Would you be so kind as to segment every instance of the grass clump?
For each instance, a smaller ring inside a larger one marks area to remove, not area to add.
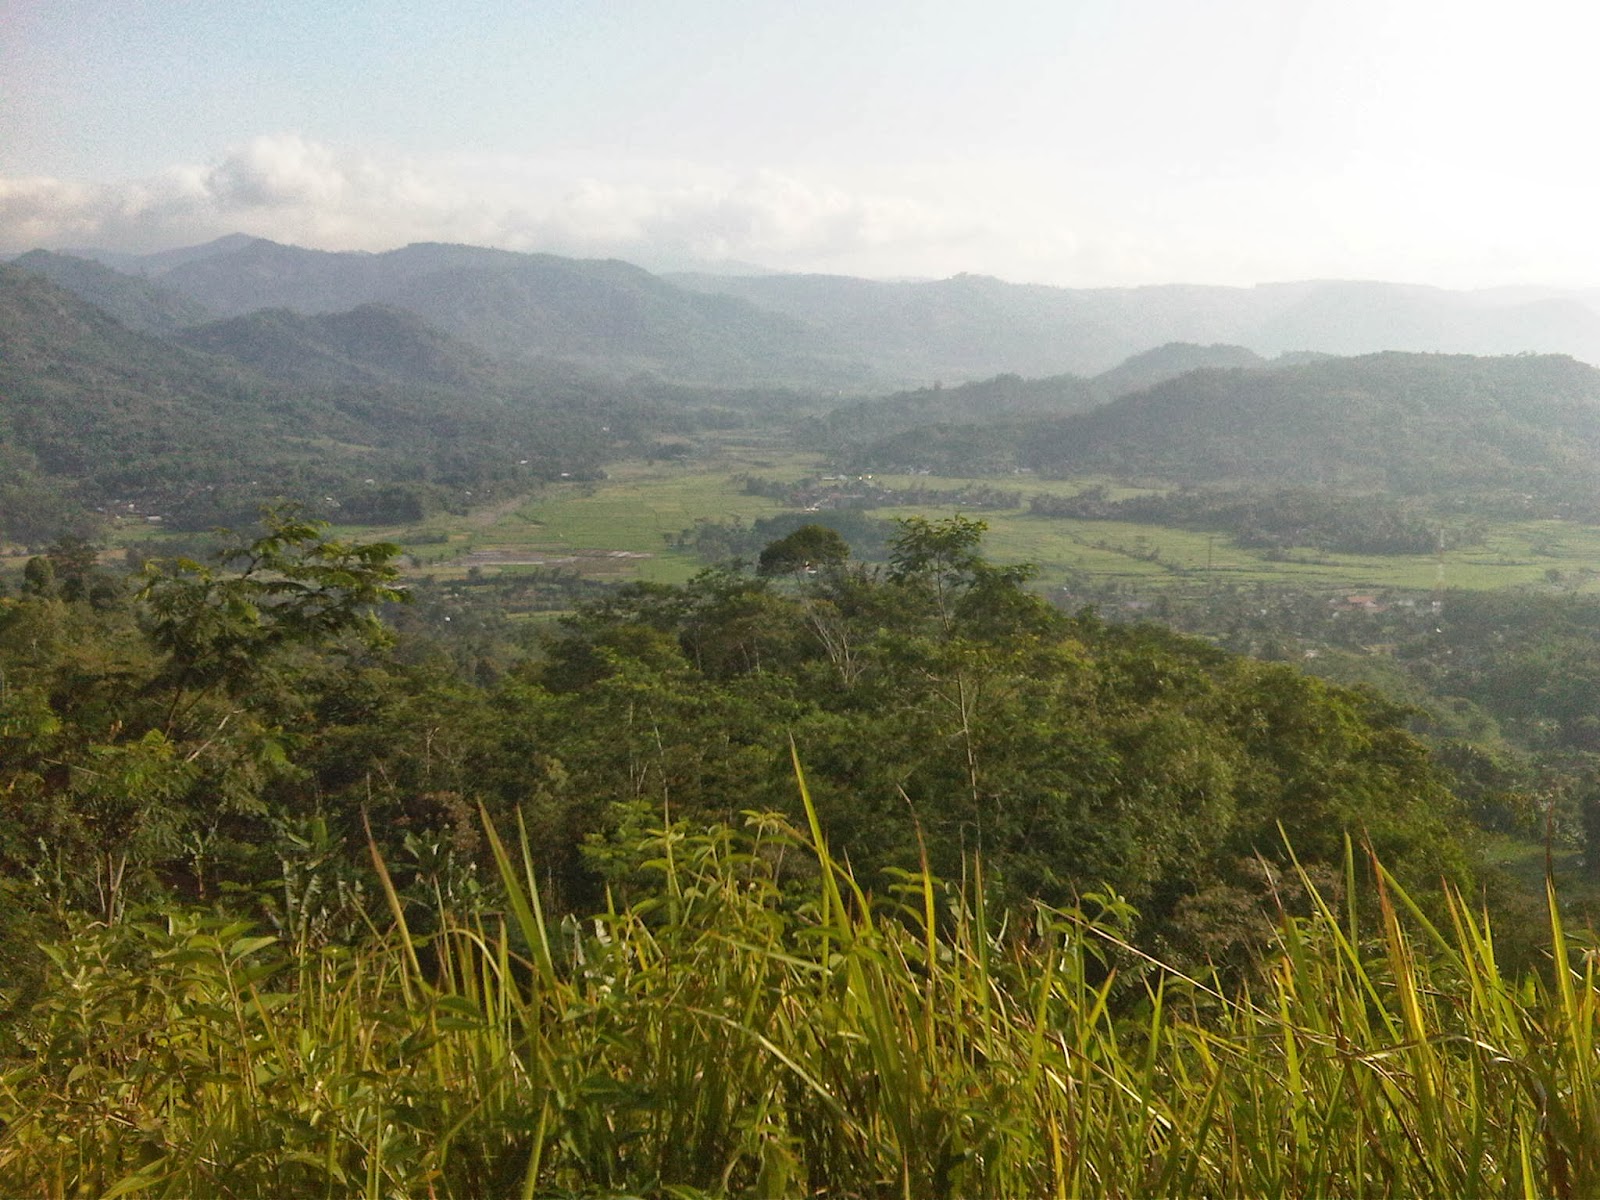
[[[638,846],[640,893],[584,921],[545,917],[526,846],[492,838],[503,904],[427,913],[428,938],[385,880],[393,922],[358,947],[295,947],[224,918],[190,915],[86,929],[50,949],[50,979],[39,999],[9,1022],[0,1089],[0,1192],[44,1196],[835,1195],[839,1196],[1600,1195],[1600,1092],[1594,1046],[1600,979],[1552,910],[1549,978],[1503,976],[1487,924],[1457,897],[1434,926],[1377,867],[1367,917],[1317,901],[1309,919],[1284,918],[1275,954],[1237,991],[1161,968],[1122,940],[1125,912],[1115,896],[1088,897],[1083,909],[988,913],[980,873],[957,887],[914,872],[872,895],[829,852],[814,818],[805,830],[765,815],[698,834],[672,827]]]

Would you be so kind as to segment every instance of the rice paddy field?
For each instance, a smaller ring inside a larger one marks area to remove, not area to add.
[[[1022,494],[1024,508],[970,512],[988,522],[987,553],[998,562],[1033,561],[1043,587],[1060,586],[1087,578],[1144,591],[1195,583],[1276,582],[1332,592],[1392,589],[1551,587],[1555,578],[1565,590],[1595,587],[1600,569],[1600,528],[1555,520],[1495,523],[1482,543],[1437,555],[1365,556],[1297,550],[1275,559],[1220,534],[1119,521],[1094,521],[1032,515],[1024,506],[1032,493],[1070,494],[1092,485],[1103,486],[1114,500],[1141,490],[1099,480],[1042,480],[1025,476],[984,479],[879,475],[873,481],[883,487],[953,490],[981,483]],[[687,464],[619,463],[602,482],[559,483],[493,510],[380,532],[408,547],[410,570],[445,578],[483,571],[558,564],[597,578],[682,582],[706,564],[672,542],[698,520],[747,522],[786,510],[775,500],[745,493],[738,477],[747,474],[770,480],[797,479],[825,470],[816,456],[729,445],[712,457]],[[876,517],[947,516],[956,508],[875,508]]]
[[[379,531],[411,551],[410,569],[442,578],[463,575],[471,568],[513,570],[520,566],[565,566],[594,577],[675,583],[684,581],[704,566],[693,554],[672,545],[679,533],[699,520],[754,519],[784,510],[777,501],[745,494],[736,477],[741,470],[758,470],[764,475],[802,477],[809,468],[810,459],[759,457],[760,466],[722,458],[690,467],[639,463],[616,464],[604,481],[551,484],[540,492],[466,518],[447,517],[419,526]]]
[[[985,552],[993,562],[1033,562],[1039,588],[1066,593],[1118,591],[1131,598],[1238,585],[1273,584],[1333,596],[1368,592],[1519,588],[1571,594],[1600,588],[1600,527],[1559,520],[1492,521],[1480,543],[1435,554],[1388,556],[1327,553],[1304,547],[1276,555],[1238,544],[1230,535],[1125,521],[1098,521],[1035,515],[1026,506],[1033,494],[1070,495],[1095,486],[1113,501],[1157,489],[1099,477],[1066,480],[1019,476],[988,478],[881,475],[867,478],[882,489],[953,491],[979,486],[1019,495],[1019,508],[962,510],[951,507],[885,507],[869,510],[873,518],[944,517],[959,511],[986,521]],[[419,524],[389,528],[349,527],[338,532],[353,539],[394,541],[405,547],[404,571],[415,578],[450,580],[556,570],[599,582],[683,583],[708,565],[679,536],[700,521],[747,523],[793,509],[769,497],[747,493],[742,480],[793,481],[825,474],[829,469],[819,456],[764,444],[729,441],[702,446],[702,457],[685,462],[629,461],[613,464],[604,480],[559,482],[464,515],[444,513]],[[125,545],[157,558],[174,535],[142,524],[117,529],[103,558],[119,559]],[[26,554],[0,558],[0,583],[16,587]]]

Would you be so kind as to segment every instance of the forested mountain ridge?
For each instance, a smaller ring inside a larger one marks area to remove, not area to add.
[[[179,265],[233,252],[257,240],[253,235],[234,233],[219,237],[207,242],[148,253],[135,253],[93,248],[71,248],[63,252],[76,257],[92,259],[116,270],[148,278],[154,278]]]
[[[366,304],[344,312],[304,315],[285,309],[267,309],[186,329],[174,335],[179,344],[239,361],[275,379],[313,385],[400,384],[497,393],[517,384],[514,373],[484,352],[435,329],[411,312],[385,305]]]
[[[1022,445],[1020,462],[1037,470],[1060,471],[1094,465],[1183,479],[1286,479],[1413,490],[1517,487],[1535,492],[1581,484],[1600,460],[1600,371],[1565,356],[1480,357],[1390,353],[1276,368],[1195,371],[1085,414],[1034,428]]]
[[[1169,343],[1133,356],[1111,370],[1090,378],[1067,374],[1030,379],[1011,373],[948,387],[940,385],[849,403],[806,423],[806,436],[820,447],[834,453],[930,425],[973,426],[1086,412],[1105,402],[1203,367],[1255,368],[1268,362],[1243,347],[1223,345],[1201,346],[1188,343]],[[975,431],[974,436],[989,441],[987,434]]]
[[[1387,350],[1466,354],[1561,353],[1600,363],[1600,312],[1586,293],[1465,292],[1381,282],[1317,281],[1237,287],[1174,285],[1121,288],[1078,288],[1012,283],[972,274],[915,283],[819,275],[655,275],[619,260],[584,260],[459,245],[417,244],[381,253],[329,252],[234,235],[203,246],[143,256],[103,255],[102,262],[226,317],[277,307],[306,314],[347,310],[370,302],[408,309],[443,331],[499,355],[559,358],[623,379],[644,372],[668,381],[722,386],[781,385],[860,393],[1017,374],[1030,377],[1103,374],[1130,357],[1164,344],[1231,345],[1264,358],[1301,351],[1355,355]],[[72,287],[74,273],[54,264],[59,281]],[[86,297],[109,294],[104,279]]]
[[[825,337],[800,322],[731,297],[686,291],[623,261],[574,259],[457,245],[417,244],[378,254],[318,251],[251,238],[155,270],[159,283],[225,316],[240,316],[266,307],[321,314],[376,303],[410,310],[440,330],[500,356],[522,359],[559,358],[624,379],[642,371],[668,380],[722,384],[775,383],[858,388],[881,381],[866,358],[841,353]]]
[[[267,356],[280,377],[270,378],[244,363],[137,332],[40,276],[0,265],[0,431],[14,471],[30,482],[21,494],[52,497],[49,509],[26,517],[21,503],[4,511],[9,536],[31,537],[83,509],[118,501],[146,513],[200,527],[237,520],[268,497],[324,498],[365,511],[374,495],[398,499],[391,486],[412,490],[404,510],[414,513],[418,488],[482,492],[501,483],[593,470],[610,445],[627,438],[634,402],[581,380],[564,379],[546,393],[525,384],[510,404],[475,387],[424,386],[398,377],[397,369],[428,367],[487,371],[474,355],[451,354],[443,338],[406,315],[361,311],[304,323],[330,343],[364,348],[369,364],[388,354],[390,370],[361,375],[352,358],[306,358],[316,386],[286,382],[281,374],[297,349],[292,337]],[[329,364],[351,368],[351,378],[340,381]]]
[[[224,362],[196,354],[127,328],[108,314],[38,276],[13,267],[0,267],[0,393],[9,441],[29,449],[53,474],[88,475],[107,456],[122,460],[128,451],[109,447],[131,447],[132,454],[158,459],[183,432],[212,440],[211,449],[221,450],[223,430],[214,428],[217,416],[237,422],[231,433],[248,436],[253,425],[281,433],[282,407],[258,403],[261,380]]]
[[[1387,354],[1192,371],[1077,414],[983,423],[953,422],[901,429],[856,452],[849,462],[864,469],[932,469],[961,475],[967,443],[978,444],[985,462],[1053,474],[1107,472],[1182,482],[1239,481],[1314,483],[1332,487],[1402,491],[1508,489],[1544,496],[1593,496],[1593,470],[1600,461],[1600,371],[1565,356],[1501,356]]]
[[[12,265],[44,277],[105,311],[128,327],[141,332],[163,335],[212,319],[216,314],[208,307],[149,278],[128,274],[91,259],[39,250],[34,250],[13,260]]]

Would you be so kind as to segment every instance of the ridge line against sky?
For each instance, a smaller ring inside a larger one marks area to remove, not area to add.
[[[1023,282],[1099,287],[1173,282],[1244,284],[1287,278],[1383,278],[1456,288],[1507,285],[1600,286],[1599,167],[1587,150],[1600,79],[1591,62],[1600,9],[1571,0],[1529,0],[1516,9],[1472,0],[997,0],[983,6],[951,0],[816,0],[802,7],[761,0],[481,0],[250,5],[229,0],[0,0],[0,252],[88,246],[139,252],[192,244],[235,231],[318,248],[381,250],[420,240],[624,258],[658,269],[737,260],[780,270],[890,277],[939,277],[967,271]]]

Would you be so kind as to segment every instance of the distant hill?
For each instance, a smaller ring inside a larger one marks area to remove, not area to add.
[[[983,276],[895,282],[820,275],[688,273],[660,277],[627,263],[426,242],[379,254],[318,251],[235,235],[208,244],[144,256],[108,256],[106,261],[141,281],[181,294],[224,319],[275,308],[310,316],[377,304],[410,310],[440,331],[502,358],[558,360],[617,379],[728,387],[787,387],[852,396],[1017,374],[1028,378],[1105,375],[1129,358],[1174,343],[1266,357],[1306,353],[1357,355],[1388,350],[1466,354],[1561,353],[1600,363],[1600,295],[1544,289],[1500,289],[1466,292],[1381,282],[1315,281],[1236,287],[1188,285],[1083,289],[1015,284]],[[1107,395],[1157,382],[1163,369],[1107,381]],[[108,301],[106,279],[88,284],[58,279],[96,302]],[[1187,366],[1249,364],[1196,359]]]
[[[1128,288],[1076,289],[1014,284],[975,275],[930,282],[886,283],[830,276],[770,276],[743,278],[703,275],[671,276],[683,286],[730,295],[806,322],[857,353],[874,353],[887,368],[947,382],[1013,371],[1030,376],[1104,373],[1132,355],[1169,342],[1231,344],[1264,356],[1301,351],[1354,355],[1390,350],[1484,354],[1531,352],[1563,353],[1600,363],[1600,316],[1581,294],[1531,297],[1517,291],[1460,292],[1387,283],[1319,281],[1240,288],[1181,285]]]
[[[1600,371],[1565,356],[1483,357],[1393,353],[1241,368],[1195,370],[1082,413],[1049,418],[1013,418],[979,427],[937,423],[895,433],[858,450],[849,462],[860,469],[933,469],[943,473],[971,473],[967,458],[979,459],[990,469],[1028,468],[1048,475],[1093,472],[1191,483],[1242,481],[1410,492],[1480,493],[1497,490],[1548,498],[1595,497],[1600,474]]]
[[[1340,486],[1379,486],[1401,491],[1507,488],[1546,493],[1589,484],[1600,461],[1600,371],[1565,356],[1479,357],[1390,353],[1279,367],[1193,371],[1081,415],[1031,427],[1018,442],[1018,462],[1042,471],[1113,470],[1195,481],[1222,479],[1286,480]]]
[[[960,439],[980,435],[959,433],[962,427],[1014,422],[1025,417],[1061,416],[1087,411],[1107,401],[1203,367],[1264,367],[1268,361],[1242,347],[1225,345],[1202,346],[1189,343],[1170,343],[1131,357],[1113,369],[1091,379],[1066,374],[1031,380],[1012,373],[949,387],[928,387],[845,404],[805,424],[805,434],[812,443],[832,453],[847,453],[852,447],[896,437],[894,445],[906,450],[933,435],[914,432],[937,425],[945,436],[955,440],[948,449],[960,454]],[[988,455],[998,454],[1004,438],[997,442],[985,432],[981,436]],[[886,446],[877,452],[891,453]]]
[[[1265,366],[1268,361],[1245,347],[1219,344],[1203,346],[1176,341],[1133,356],[1116,367],[1095,377],[1092,382],[1094,390],[1109,400],[1148,388],[1191,371],[1204,368],[1236,368],[1247,369]]]
[[[188,329],[175,338],[187,347],[231,358],[277,380],[322,386],[358,384],[402,384],[465,390],[495,391],[506,385],[505,372],[491,356],[433,328],[412,312],[370,303],[342,313],[303,315],[284,309],[269,309]]]
[[[147,279],[127,274],[90,259],[34,249],[12,261],[14,266],[44,277],[102,309],[130,328],[148,333],[167,334],[186,326],[209,320],[214,314],[206,306],[180,292]]]
[[[219,314],[235,316],[276,307],[305,314],[341,311],[372,303],[412,311],[440,330],[502,357],[557,358],[623,378],[644,372],[670,380],[720,384],[785,384],[856,389],[881,381],[867,358],[841,353],[825,337],[804,324],[731,297],[681,289],[637,267],[615,260],[581,260],[455,245],[419,244],[381,254],[323,252],[251,238],[218,252],[166,265],[132,264]]]
[[[250,235],[236,233],[223,236],[206,243],[144,254],[127,253],[96,248],[70,249],[64,252],[77,257],[92,259],[117,270],[149,276],[158,275],[178,265],[236,251],[258,239]]]
[[[1150,346],[1174,340],[1224,341],[1236,323],[1228,320],[1227,289],[1202,288],[1079,290],[1009,283],[973,274],[930,282],[886,282],[822,275],[746,277],[684,275],[670,277],[683,286],[732,296],[803,321],[858,354],[870,354],[888,370],[933,382],[956,382],[1007,373],[1035,376],[1097,373]]]
[[[1485,355],[1562,352],[1590,363],[1600,363],[1600,315],[1575,295],[1524,299],[1515,291],[1453,292],[1436,288],[1377,282],[1338,281],[1301,284],[1272,284],[1258,289],[1269,301],[1269,309],[1235,340],[1265,354],[1311,349],[1338,355],[1359,355],[1388,350]]]
[[[139,333],[39,275],[0,265],[0,437],[12,466],[85,507],[132,506],[132,511],[200,527],[247,518],[261,500],[279,495],[337,504],[335,511],[383,519],[372,497],[385,495],[389,513],[412,512],[425,501],[454,502],[540,477],[591,471],[626,436],[634,413],[617,397],[574,378],[564,379],[545,405],[532,393],[507,404],[463,390],[397,385],[285,386],[240,363]],[[309,323],[321,346],[343,347],[318,360],[314,374],[357,361],[350,351],[373,355],[398,331],[408,333],[414,317],[359,311]],[[272,334],[307,335],[294,324],[267,319],[252,327]],[[416,365],[413,340],[396,343],[396,370]],[[0,535],[23,536],[2,512]],[[440,345],[442,336],[425,330],[422,345]],[[277,349],[312,345],[289,337]]]
[[[1059,415],[1087,410],[1101,401],[1101,393],[1088,381],[1068,374],[1033,380],[1012,374],[950,387],[930,387],[844,405],[804,425],[806,439],[826,451],[837,452],[930,425],[980,426],[1027,416]]]

